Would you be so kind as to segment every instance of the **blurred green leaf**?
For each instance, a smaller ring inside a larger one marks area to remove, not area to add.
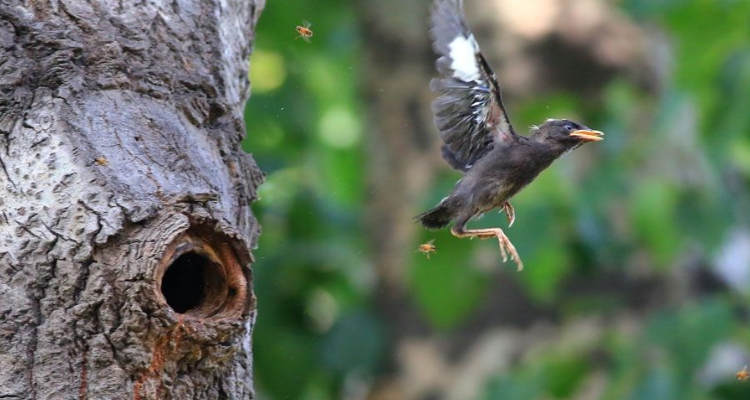
[[[712,346],[716,344],[720,339],[729,335],[733,326],[733,315],[729,306],[725,301],[713,300],[683,308],[676,313],[672,311],[666,311],[656,314],[652,319],[647,331],[648,340],[669,351],[670,356],[674,358],[674,366],[676,370],[685,374],[679,374],[686,379],[690,379],[689,374],[704,363]]]
[[[545,390],[544,389],[546,385],[544,372],[540,370],[523,370],[514,374],[505,375],[494,380],[488,387],[485,395],[481,398],[484,400],[535,400],[540,399]]]
[[[340,319],[329,333],[325,337],[320,356],[326,366],[336,373],[344,375],[352,371],[373,371],[382,355],[383,345],[383,332],[377,320],[362,310],[358,310]]]
[[[549,392],[553,397],[560,399],[568,398],[573,395],[587,375],[591,370],[589,361],[583,358],[565,357],[551,359],[547,367],[547,376]]]
[[[632,198],[631,211],[637,236],[650,251],[654,257],[657,265],[663,268],[671,261],[681,246],[679,232],[675,229],[674,211],[676,204],[675,190],[666,182],[652,180],[642,182],[636,188]]]
[[[637,386],[629,398],[632,400],[651,400],[655,399],[664,400],[680,400],[684,399],[677,388],[677,384],[674,380],[672,374],[669,370],[662,368],[653,368],[648,370],[644,380]]]
[[[414,266],[411,270],[411,289],[418,306],[433,325],[438,328],[443,329],[453,327],[469,316],[471,311],[477,307],[481,302],[488,286],[487,273],[474,268],[471,264],[473,243],[468,240],[458,240],[446,232],[435,232],[434,236],[437,252],[430,255],[429,260],[424,254],[414,252]],[[497,245],[488,241],[480,245]],[[419,244],[414,245],[415,250]]]
[[[295,398],[301,394],[310,377],[314,373],[315,357],[314,344],[309,336],[301,334],[285,329],[280,329],[269,326],[265,329],[255,333],[255,339],[264,345],[255,347],[254,354],[255,361],[253,370],[260,381],[262,387],[280,398]],[[291,386],[289,382],[296,382]]]

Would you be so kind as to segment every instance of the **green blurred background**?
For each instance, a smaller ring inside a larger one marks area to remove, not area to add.
[[[415,225],[411,217],[437,203],[460,177],[440,160],[438,137],[430,118],[428,82],[434,75],[434,58],[427,36],[428,0],[270,0],[260,20],[251,65],[252,96],[246,108],[247,136],[243,145],[268,175],[254,208],[263,228],[253,270],[259,312],[254,334],[254,366],[258,399],[422,399],[426,400],[623,399],[750,399],[750,382],[737,382],[734,374],[750,361],[749,299],[750,281],[750,6],[749,0],[465,0],[469,22],[500,80],[513,124],[519,132],[550,117],[575,119],[606,133],[605,141],[578,149],[557,162],[514,200],[517,222],[507,233],[522,255],[527,269],[517,274],[512,263],[502,264],[494,241],[458,240],[445,231],[428,232]],[[472,226],[507,226],[504,215],[491,213]],[[312,43],[294,39],[303,19],[312,22]],[[432,238],[438,250],[428,259],[415,249]]]

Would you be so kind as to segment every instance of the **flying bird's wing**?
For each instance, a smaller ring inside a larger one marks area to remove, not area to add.
[[[444,159],[455,169],[466,171],[479,159],[491,150],[496,143],[515,140],[517,136],[513,130],[502,102],[500,89],[493,72],[482,55],[478,45],[465,20],[462,0],[436,0],[431,16],[431,35],[434,49],[440,56],[437,62],[439,77],[432,80],[431,88],[439,93],[432,106],[436,124],[443,142],[442,151]]]

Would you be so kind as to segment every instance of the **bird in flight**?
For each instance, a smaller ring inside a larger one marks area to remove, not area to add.
[[[508,254],[516,263],[519,271],[523,269],[523,264],[514,246],[500,228],[467,229],[466,225],[473,218],[498,208],[505,212],[511,227],[516,216],[509,200],[534,179],[555,160],[565,153],[587,142],[603,140],[603,134],[578,123],[564,119],[549,119],[540,126],[533,126],[528,136],[519,135],[513,129],[502,100],[500,87],[493,72],[481,52],[464,16],[462,0],[436,0],[431,13],[431,34],[434,49],[439,56],[437,63],[438,77],[432,80],[431,88],[439,94],[432,104],[434,119],[442,141],[442,155],[447,164],[465,174],[454,187],[452,192],[434,208],[416,217],[427,229],[441,229],[454,222],[451,232],[456,237],[498,238],[502,260],[507,262]]]

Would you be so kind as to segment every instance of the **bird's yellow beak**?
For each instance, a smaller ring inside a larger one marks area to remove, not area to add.
[[[570,136],[574,136],[579,138],[585,141],[599,141],[603,140],[604,133],[594,130],[577,130],[569,134]]]

